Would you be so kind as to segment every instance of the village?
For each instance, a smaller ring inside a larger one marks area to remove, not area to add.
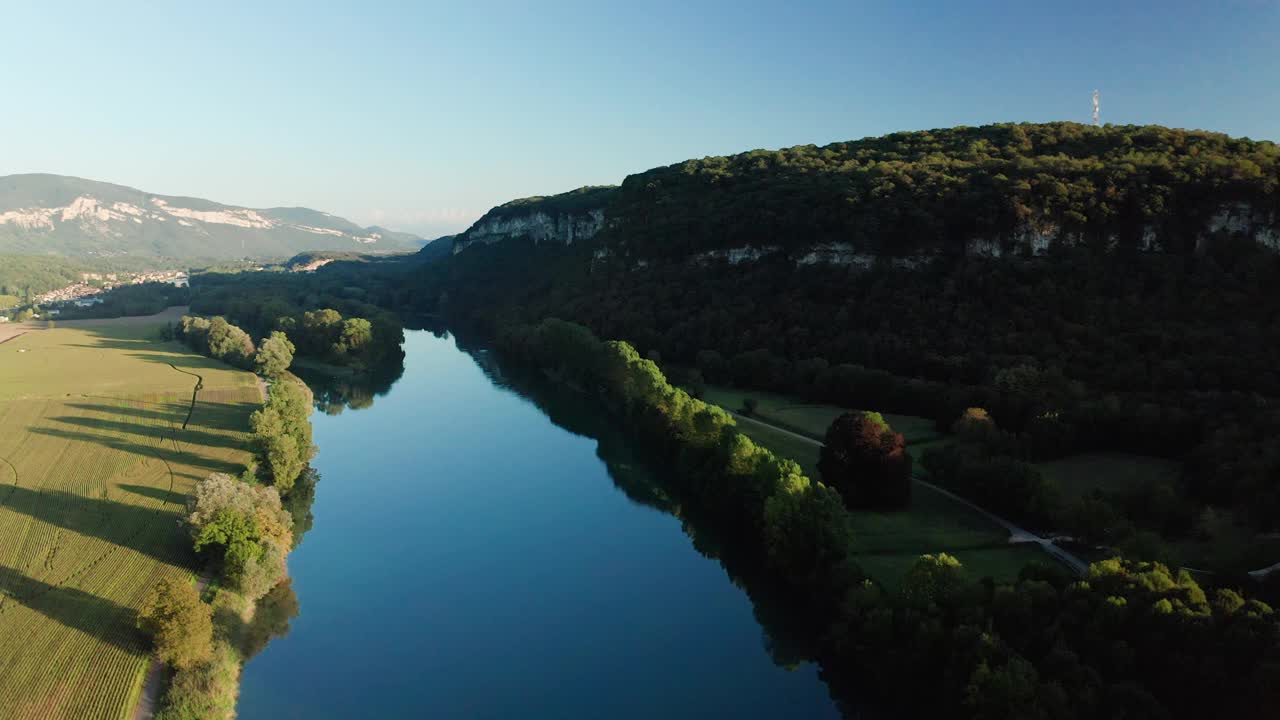
[[[81,273],[79,282],[35,296],[30,304],[0,311],[0,323],[41,319],[51,319],[58,316],[68,307],[86,308],[103,303],[102,294],[118,287],[148,283],[169,283],[177,287],[186,287],[189,283],[189,273],[184,270],[166,270],[131,273]]]
[[[134,285],[152,282],[167,282],[179,287],[187,286],[189,279],[187,271],[149,271],[137,273],[81,273],[81,281],[34,297],[35,304],[45,306],[73,303],[78,307],[85,307],[102,302],[96,295],[122,285]]]

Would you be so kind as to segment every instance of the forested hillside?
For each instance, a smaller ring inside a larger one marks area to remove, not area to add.
[[[1273,143],[1153,126],[1095,127],[1070,123],[984,126],[901,133],[856,141],[692,160],[628,176],[606,212],[611,222],[603,240],[640,257],[678,257],[694,252],[752,246],[805,254],[816,244],[846,244],[858,252],[903,256],[1003,247],[1033,251],[1032,243],[1059,239],[1109,246],[1179,250],[1195,248],[1196,238],[1214,226],[1271,230],[1265,237],[1275,245],[1280,206],[1280,149]]]
[[[1280,311],[1277,221],[1280,216],[1280,155],[1275,144],[1165,128],[1009,125],[898,134],[848,143],[695,160],[634,175],[603,196],[604,224],[594,239],[566,245],[519,237],[468,247],[445,260],[406,267],[400,286],[382,285],[379,301],[491,330],[553,316],[582,323],[603,337],[627,339],[695,386],[702,381],[787,393],[818,401],[931,417],[945,430],[969,407],[985,407],[1012,439],[1004,448],[1025,499],[1015,515],[1034,516],[1058,529],[1132,547],[1137,556],[1176,560],[1170,548],[1217,541],[1226,527],[1246,538],[1280,528],[1280,453],[1272,439],[1280,432]],[[1145,486],[1071,506],[1048,497],[1048,486],[1023,465],[1096,450],[1147,453],[1183,462],[1184,474],[1175,485]],[[1218,567],[1241,570],[1271,555],[1266,542],[1249,542]],[[504,219],[517,207],[540,213],[554,197],[509,204]]]

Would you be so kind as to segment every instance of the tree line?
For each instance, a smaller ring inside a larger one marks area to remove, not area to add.
[[[499,335],[498,348],[581,388],[600,400],[681,487],[689,511],[711,516],[730,529],[738,550],[759,556],[772,586],[784,588],[801,603],[815,627],[815,652],[836,692],[877,692],[916,711],[978,718],[1197,717],[1212,713],[1264,718],[1276,704],[1280,665],[1280,621],[1270,606],[1225,587],[1207,593],[1185,572],[1173,573],[1161,564],[1112,560],[1095,564],[1081,581],[1049,568],[1029,567],[1016,584],[975,583],[956,559],[943,555],[922,557],[903,580],[900,591],[888,591],[869,579],[856,564],[857,540],[839,493],[804,476],[796,462],[779,458],[735,430],[733,417],[671,385],[656,365],[625,342],[600,342],[585,327],[548,319],[536,325],[507,325]],[[869,419],[870,434],[885,435],[878,423]],[[919,692],[924,678],[931,691]]]
[[[308,465],[314,454],[309,416],[314,401],[305,385],[287,372],[294,349],[284,332],[274,331],[255,348],[247,333],[219,317],[210,319],[185,316],[175,329],[179,337],[203,353],[241,367],[252,367],[271,381],[265,404],[251,415],[249,444],[255,458],[237,478],[217,472],[198,482],[183,522],[191,536],[193,550],[217,576],[217,589],[207,604],[191,584],[166,578],[155,586],[139,613],[138,626],[151,640],[157,657],[176,671],[157,717],[166,720],[222,716],[234,711],[240,666],[272,638],[288,631],[289,620],[297,614],[297,600],[288,581],[287,557],[313,523],[310,509],[319,475]]]
[[[1109,535],[1158,534],[1167,545],[1194,534],[1194,518],[1215,507],[1259,534],[1280,529],[1280,447],[1269,440],[1280,431],[1280,378],[1280,298],[1268,289],[1280,282],[1280,255],[1252,245],[1195,256],[1094,254],[1085,249],[1063,250],[1038,259],[938,260],[921,268],[800,266],[776,259],[736,264],[654,260],[644,267],[618,268],[592,261],[590,248],[547,247],[511,242],[470,249],[441,265],[410,271],[414,301],[448,316],[451,323],[491,333],[504,323],[533,322],[551,316],[579,321],[598,334],[625,338],[661,360],[677,383],[693,389],[708,382],[789,394],[817,402],[930,417],[944,430],[969,407],[985,407],[1007,432],[1019,437],[1018,461],[1041,462],[1082,452],[1119,451],[1154,455],[1182,462],[1184,475],[1167,487],[1176,497],[1155,504],[1104,496]],[[1062,507],[1055,517],[1071,522],[1081,514]],[[1159,506],[1160,513],[1140,512],[1144,506]]]
[[[377,263],[333,263],[340,266],[355,265],[355,270],[324,272],[328,266],[315,273],[263,272],[239,273],[205,273],[192,278],[193,291],[192,310],[207,315],[222,315],[256,336],[265,336],[275,331],[285,332],[295,345],[298,356],[363,371],[370,371],[403,363],[403,329],[398,317],[392,312],[369,301],[369,296],[377,286]],[[363,273],[364,281],[358,284],[348,273]]]

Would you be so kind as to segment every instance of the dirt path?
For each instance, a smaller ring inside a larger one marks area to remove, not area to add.
[[[975,511],[1004,528],[1010,533],[1009,544],[1036,543],[1048,554],[1061,562],[1077,574],[1082,575],[1089,569],[1087,563],[1054,543],[1052,539],[1044,538],[1009,521],[991,512],[948,490],[913,475],[914,482],[939,493]],[[816,447],[821,447],[823,443],[813,438],[770,423],[729,411],[740,422],[754,423],[788,435]]]
[[[171,675],[171,671],[159,659],[152,657],[138,701],[131,716],[133,720],[152,720],[157,712],[161,695]],[[202,574],[197,580],[197,592],[202,594],[208,585],[210,579],[207,574]]]

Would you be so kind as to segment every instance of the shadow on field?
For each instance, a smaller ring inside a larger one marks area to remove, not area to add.
[[[79,630],[98,639],[130,652],[138,652],[140,639],[134,629],[136,616],[135,611],[78,589],[54,586],[28,577],[11,568],[0,566],[0,597],[5,602],[15,602],[31,609],[67,627]]]
[[[99,335],[100,339],[92,343],[68,343],[65,347],[72,347],[92,349],[119,349],[136,351],[141,349],[150,347],[154,345],[159,344],[159,340],[135,339],[107,339],[107,336]]]
[[[239,475],[244,469],[244,465],[226,460],[216,460],[185,449],[176,455],[171,446],[167,451],[157,450],[157,446],[139,442],[133,442],[103,434],[81,433],[55,428],[32,428],[30,432],[46,436],[55,437],[114,448],[122,452],[151,457],[159,457],[164,460],[183,462],[188,465],[195,465],[202,470],[206,470],[210,473],[226,473],[230,475]],[[178,442],[183,442],[182,437],[178,437]],[[229,447],[242,447],[237,444]]]
[[[141,496],[159,500],[166,503],[171,503],[181,508],[185,505],[187,498],[184,494],[161,488],[127,484],[120,484],[120,488],[130,493]]]
[[[100,334],[98,339],[92,343],[70,343],[66,347],[100,350],[108,349],[129,351],[128,356],[145,361],[191,368],[213,368],[228,367],[217,361],[192,355],[190,348],[176,341],[161,341],[157,339],[116,339]],[[172,354],[156,352],[157,348],[170,350]]]
[[[49,419],[55,422],[111,433],[118,433],[156,439],[161,442],[174,435],[165,428],[159,426],[138,424],[119,420],[79,416],[57,416]],[[176,437],[179,442],[211,447],[238,449],[244,447],[244,441],[218,434],[188,428],[177,432]]]
[[[71,493],[47,490],[39,492],[17,485],[5,501],[5,508],[43,522],[90,537],[95,537],[112,544],[130,549],[166,562],[174,561],[173,552],[163,552],[172,548],[174,544],[156,541],[155,533],[146,532],[154,526],[166,533],[180,534],[181,506],[147,507],[106,499],[91,498]]]
[[[183,354],[166,355],[154,352],[129,352],[130,357],[149,362],[175,366],[179,368],[206,369],[235,369],[218,361],[197,356],[189,355],[192,351],[185,346],[175,344],[175,351]]]
[[[105,406],[86,403],[68,403],[66,407],[94,412],[110,412],[116,415],[147,421],[162,421],[177,425],[181,424],[190,406],[189,400],[177,402],[151,403],[129,398],[130,404],[144,404],[150,407],[118,406]],[[255,409],[259,406],[249,403],[241,403],[230,405],[219,403],[217,407],[198,401],[193,420],[208,429],[217,431],[244,432],[248,427],[243,419],[251,411],[245,407]],[[100,399],[118,402],[118,398],[102,397]]]

